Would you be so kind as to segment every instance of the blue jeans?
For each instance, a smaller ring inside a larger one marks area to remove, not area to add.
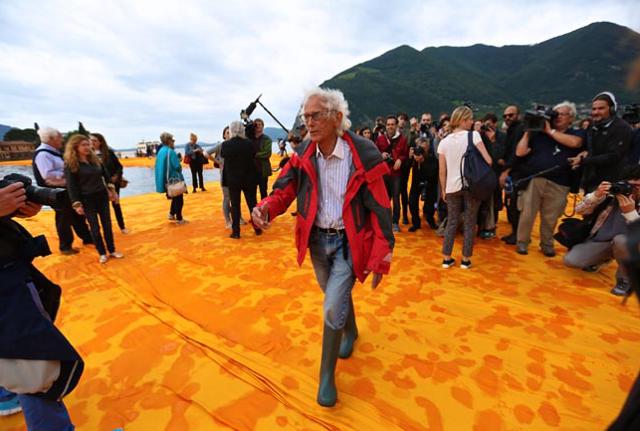
[[[45,431],[72,431],[75,429],[71,421],[66,408],[63,403],[28,394],[19,394],[18,398],[21,405],[28,430]],[[0,388],[0,398],[12,393],[1,387]]]
[[[329,234],[313,230],[309,242],[310,255],[315,274],[318,282],[325,295],[323,307],[324,323],[334,330],[340,330],[344,328],[347,314],[349,310],[352,289],[356,278],[354,273],[351,255],[345,234]]]

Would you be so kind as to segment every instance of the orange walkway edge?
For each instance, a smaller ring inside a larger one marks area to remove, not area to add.
[[[295,263],[293,217],[284,213],[262,237],[255,237],[245,225],[240,242],[229,239],[221,216],[219,183],[211,183],[208,192],[186,195],[184,214],[192,223],[179,227],[165,219],[170,204],[160,193],[124,198],[122,204],[130,235],[116,234],[116,246],[126,257],[100,266],[95,249],[83,246],[78,256],[53,255],[36,261],[37,266],[63,287],[63,299],[58,324],[86,360],[86,370],[79,387],[65,400],[78,430],[214,430],[218,429],[261,430],[603,430],[617,414],[638,370],[640,309],[634,299],[623,307],[610,293],[615,267],[613,263],[594,275],[562,266],[562,257],[546,258],[532,245],[529,256],[521,256],[498,240],[477,241],[471,270],[440,268],[441,239],[429,230],[399,233],[391,273],[374,292],[368,284],[355,286],[354,298],[360,334],[352,358],[339,361],[336,374],[340,400],[333,410],[315,405],[321,342],[321,294],[308,261],[299,269]],[[22,222],[33,234],[46,233],[54,250],[57,246],[52,212]],[[0,419],[0,430],[24,430],[21,414]],[[459,262],[460,239],[453,251]],[[503,220],[498,231],[508,230]]]

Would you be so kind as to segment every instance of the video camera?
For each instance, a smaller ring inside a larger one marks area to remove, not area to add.
[[[632,125],[640,123],[640,103],[636,103],[625,106],[622,118],[623,120]]]
[[[27,201],[42,205],[47,205],[51,207],[61,207],[64,203],[67,197],[66,196],[67,191],[65,189],[41,187],[32,185],[32,179],[17,173],[11,173],[0,180],[0,188],[3,188],[18,182],[22,183],[26,193]]]
[[[241,110],[240,117],[243,122],[245,126],[245,134],[248,139],[252,140],[256,140],[255,131],[255,125],[253,121],[250,117],[254,110],[259,105],[268,113],[288,135],[290,132],[260,101],[262,94],[260,94],[256,99],[248,105],[246,109]]]
[[[537,132],[544,131],[545,127],[545,122],[548,121],[553,124],[559,114],[550,107],[546,107],[543,105],[536,105],[535,109],[526,111],[524,117],[524,131]]]

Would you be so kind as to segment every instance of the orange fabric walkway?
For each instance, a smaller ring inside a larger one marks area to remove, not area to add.
[[[179,227],[165,219],[170,204],[162,195],[153,194],[123,199],[123,209],[131,235],[116,234],[116,245],[126,258],[100,265],[94,248],[84,246],[78,256],[66,257],[56,253],[36,264],[63,287],[63,300],[58,324],[86,360],[86,370],[79,387],[65,400],[78,430],[101,431],[123,426],[126,431],[239,429],[244,430],[579,430],[604,429],[617,413],[636,374],[640,350],[639,307],[634,299],[624,307],[608,292],[613,282],[614,264],[593,275],[563,267],[561,257],[545,258],[532,246],[529,256],[520,256],[497,239],[476,243],[473,270],[440,269],[440,240],[431,230],[398,234],[392,272],[375,292],[367,285],[356,285],[354,296],[360,335],[352,358],[338,361],[337,374],[339,402],[333,410],[315,405],[321,342],[321,295],[308,260],[301,269],[296,266],[293,239],[294,218],[285,213],[264,236],[256,237],[244,226],[240,242],[229,239],[220,210],[221,193],[218,183],[208,185],[209,192],[186,195],[184,214],[192,223]],[[54,250],[57,244],[51,211],[22,222],[32,233],[46,233]],[[10,431],[25,429],[20,415],[0,419],[0,429]],[[453,253],[459,259],[459,241]]]

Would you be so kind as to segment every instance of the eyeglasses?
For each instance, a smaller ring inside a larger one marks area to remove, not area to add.
[[[302,114],[300,115],[300,119],[303,123],[308,124],[311,120],[316,121],[327,118],[330,112],[333,112],[333,110],[326,110],[324,111],[318,111],[311,113],[306,114]]]
[[[503,113],[503,118],[510,118],[515,117],[516,114],[514,113],[505,113],[504,115]]]

